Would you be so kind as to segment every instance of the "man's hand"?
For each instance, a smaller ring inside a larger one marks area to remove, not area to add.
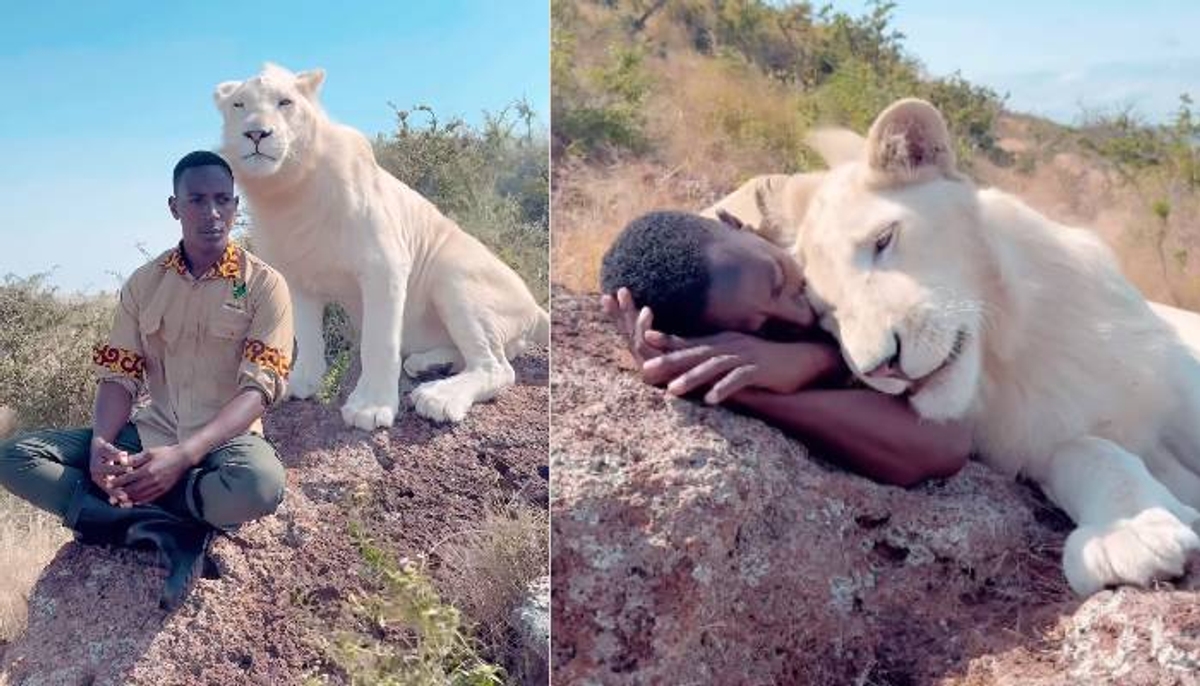
[[[132,505],[125,493],[113,486],[113,479],[130,471],[130,457],[126,451],[122,450],[99,436],[93,436],[90,448],[89,475],[95,484],[108,494],[110,503],[114,505],[127,506]]]
[[[192,461],[178,444],[147,449],[128,458],[131,470],[113,479],[111,483],[113,487],[123,492],[133,504],[145,504],[162,496],[178,482],[192,465]]]
[[[706,386],[711,386],[703,398],[707,404],[719,404],[739,391],[748,388],[757,388],[780,393],[793,393],[839,367],[840,356],[836,347],[827,344],[806,342],[790,343],[771,342],[746,334],[730,332],[694,339],[685,339],[650,330],[645,335],[648,345],[665,353],[643,363],[643,379],[654,385],[666,384],[668,392],[681,396]]]
[[[636,308],[629,290],[623,287],[614,295],[605,294],[601,296],[601,303],[605,312],[614,323],[624,338],[635,361],[639,365],[662,354],[662,352],[649,344],[646,339],[646,333],[652,329],[653,315],[649,307]]]

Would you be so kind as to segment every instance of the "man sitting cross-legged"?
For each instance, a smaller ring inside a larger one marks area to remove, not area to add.
[[[156,547],[171,567],[159,604],[168,609],[178,606],[203,562],[211,534],[274,512],[284,495],[284,469],[272,446],[263,438],[260,418],[267,406],[284,397],[293,344],[293,328],[288,287],[278,272],[228,240],[238,203],[230,167],[216,154],[200,150],[181,158],[173,173],[174,194],[168,201],[170,212],[182,225],[182,242],[137,270],[122,287],[111,336],[93,354],[99,381],[91,428],[40,431],[15,438],[0,447],[0,485],[38,507],[61,516],[82,542]],[[147,390],[151,401],[131,415],[135,398]]]
[[[904,399],[846,385],[849,377],[836,344],[814,326],[814,315],[805,298],[803,277],[797,263],[783,250],[730,218],[725,222],[680,212],[651,212],[629,223],[605,255],[601,274],[603,307],[629,342],[631,352],[641,367],[643,380],[680,396],[703,390],[704,402],[724,405],[767,422],[813,446],[854,471],[881,482],[905,486],[956,473],[966,463],[971,439],[962,424],[923,422]]]

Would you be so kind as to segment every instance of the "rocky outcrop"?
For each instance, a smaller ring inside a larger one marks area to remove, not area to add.
[[[408,412],[390,429],[367,433],[345,428],[336,408],[309,402],[288,402],[268,415],[267,431],[288,468],[287,496],[279,512],[216,542],[213,552],[223,574],[219,580],[199,580],[185,605],[170,615],[156,609],[162,575],[148,553],[67,544],[47,568],[32,592],[27,631],[4,650],[0,678],[11,686],[108,685],[347,683],[347,674],[331,659],[329,648],[339,633],[362,626],[345,608],[350,597],[370,589],[363,560],[347,532],[352,521],[389,555],[413,558],[430,552],[428,571],[438,580],[437,543],[482,521],[489,504],[519,500],[537,508],[547,506],[547,483],[537,472],[546,460],[547,412],[547,354],[543,349],[516,361],[517,385],[502,392],[494,402],[477,405],[460,426],[435,425]]]
[[[549,575],[537,579],[529,585],[524,602],[516,608],[510,621],[516,631],[524,659],[517,669],[524,677],[524,682],[530,684],[546,684],[548,680],[551,592]]]
[[[809,454],[801,444],[756,420],[672,398],[639,383],[621,343],[600,315],[596,296],[579,297],[559,292],[554,299],[553,421],[551,430],[553,629],[553,683],[596,684],[1199,684],[1195,666],[1200,658],[1200,596],[1190,590],[1104,592],[1082,604],[1070,594],[1058,564],[1069,522],[1033,489],[972,463],[954,478],[908,490],[871,483]]]

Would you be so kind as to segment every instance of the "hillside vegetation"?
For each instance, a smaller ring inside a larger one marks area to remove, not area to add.
[[[952,129],[961,166],[980,183],[1013,191],[1053,219],[1096,228],[1120,254],[1127,273],[1150,298],[1200,308],[1200,266],[1194,256],[1199,239],[1200,121],[1185,94],[1174,117],[1164,125],[1150,126],[1132,110],[1082,113],[1078,126],[1064,126],[1005,110],[1004,96],[955,74],[941,78],[928,75],[891,22],[896,3],[876,1],[858,16],[802,3],[781,4],[750,0],[553,0],[552,5],[554,281],[577,290],[596,290],[599,258],[622,224],[641,212],[664,207],[700,209],[756,174],[813,170],[823,165],[801,141],[813,125],[840,125],[864,134],[875,115],[896,98],[917,95],[940,107]]]

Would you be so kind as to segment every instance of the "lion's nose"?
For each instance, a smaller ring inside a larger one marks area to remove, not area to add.
[[[246,132],[242,135],[252,140],[257,145],[261,140],[270,136],[272,132],[268,130],[251,130]]]
[[[901,340],[897,334],[893,332],[894,344],[894,351],[892,355],[877,366],[869,371],[865,372],[866,376],[872,378],[908,378],[900,368],[901,358]]]

